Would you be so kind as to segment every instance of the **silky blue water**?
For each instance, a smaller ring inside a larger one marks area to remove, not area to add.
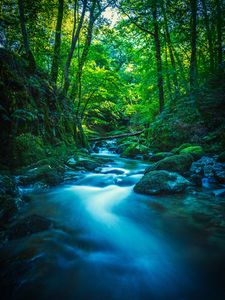
[[[185,300],[190,299],[225,299],[225,282],[224,199],[219,200],[212,196],[208,190],[201,191],[197,194],[189,193],[173,196],[146,196],[133,193],[133,185],[142,177],[146,164],[139,161],[123,159],[111,154],[112,162],[98,173],[88,173],[78,180],[71,181],[47,192],[32,195],[32,201],[21,211],[21,218],[28,215],[37,214],[52,219],[57,226],[46,231],[23,238],[8,242],[1,250],[1,261],[5,262],[8,286],[7,299],[40,299],[109,300],[120,299],[124,300],[161,299]],[[101,155],[110,153],[104,151]]]

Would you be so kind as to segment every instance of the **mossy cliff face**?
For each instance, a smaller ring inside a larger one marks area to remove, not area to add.
[[[59,102],[59,96],[56,87],[50,83],[46,74],[39,71],[31,72],[28,67],[27,63],[20,57],[4,49],[0,49],[0,86],[1,92],[0,115],[1,120],[0,149],[0,160],[1,170],[8,166],[25,165],[41,159],[46,155],[46,145],[56,145],[62,142],[69,144],[73,142],[73,128],[71,119],[69,114],[66,115],[67,119],[65,122],[62,105]]]

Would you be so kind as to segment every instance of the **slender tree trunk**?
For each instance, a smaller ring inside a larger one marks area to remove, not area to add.
[[[166,79],[168,93],[169,95],[169,97],[172,103],[173,98],[172,95],[173,95],[172,90],[170,76],[169,70],[168,57],[167,49],[165,46],[165,67],[166,75],[167,81]],[[166,43],[166,36],[165,38],[165,45]]]
[[[217,18],[217,52],[218,68],[221,69],[223,60],[222,39],[222,13],[221,0],[216,0]]]
[[[78,70],[76,76],[76,80],[74,86],[72,90],[71,97],[76,98],[77,98],[77,105],[76,116],[78,116],[81,103],[81,81],[83,69],[85,62],[87,58],[92,39],[92,35],[93,31],[94,23],[96,19],[94,16],[95,7],[97,2],[98,1],[94,0],[91,8],[90,13],[88,28],[87,34],[84,46],[84,48],[78,63]]]
[[[35,70],[36,66],[34,57],[30,48],[28,35],[27,32],[25,18],[24,9],[24,5],[23,0],[18,0],[19,15],[20,19],[20,23],[23,40],[23,42],[25,50],[26,55],[29,62],[29,67],[31,70]]]
[[[76,30],[76,17],[78,1],[76,0],[75,0],[74,11],[74,26],[72,35],[71,46],[67,59],[64,71],[64,82],[63,93],[64,97],[67,93],[69,88],[70,83],[69,82],[69,75],[70,67],[73,55],[80,33],[83,23],[88,1],[86,0],[83,1],[83,7],[80,19]]]
[[[204,18],[206,31],[208,42],[209,50],[210,66],[210,70],[213,71],[214,69],[214,60],[213,45],[211,32],[209,23],[209,19],[208,15],[207,10],[206,0],[201,0],[202,2]]]
[[[162,7],[161,5],[163,15],[165,28],[166,38],[167,43],[169,52],[170,59],[173,71],[173,78],[175,94],[177,96],[179,93],[179,88],[177,75],[176,64],[173,51],[171,39],[168,27],[168,22],[166,13],[164,5],[164,3],[162,3]]]
[[[57,81],[59,64],[60,55],[61,39],[61,32],[63,16],[64,4],[64,0],[59,0],[58,3],[58,13],[56,26],[55,39],[54,50],[52,62],[51,73],[51,78],[54,83],[58,82]]]
[[[152,14],[153,18],[154,28],[154,34],[155,48],[155,52],[157,68],[157,82],[159,94],[159,106],[160,114],[163,110],[164,106],[164,92],[162,68],[161,49],[159,35],[159,31],[157,13],[157,7],[156,3],[153,2]]]
[[[196,85],[197,75],[197,60],[196,56],[197,50],[196,46],[197,44],[197,0],[190,0],[191,8],[191,50],[190,69],[190,88],[191,94],[192,94]]]

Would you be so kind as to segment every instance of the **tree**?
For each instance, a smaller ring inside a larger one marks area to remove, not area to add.
[[[67,58],[64,70],[64,78],[63,95],[66,96],[70,85],[69,78],[69,74],[71,63],[73,56],[74,51],[76,47],[77,42],[79,38],[80,33],[83,23],[88,1],[86,0],[83,1],[83,6],[81,15],[79,21],[77,26],[77,17],[78,0],[75,0],[74,5],[74,23],[73,28],[71,41],[71,45]]]
[[[51,73],[51,78],[54,83],[58,82],[57,81],[59,65],[60,54],[61,40],[61,32],[63,16],[64,4],[64,0],[58,0],[58,13],[56,26],[55,35],[54,51],[52,60]]]
[[[21,33],[22,31],[23,42],[25,50],[26,56],[29,62],[29,66],[31,70],[34,70],[36,66],[34,57],[32,52],[30,48],[29,40],[27,32],[25,19],[24,8],[23,0],[18,0],[19,15],[20,19]]]
[[[159,106],[160,114],[163,110],[164,106],[164,95],[163,76],[162,64],[161,53],[161,48],[159,34],[158,18],[157,13],[157,4],[154,2],[153,1],[152,8],[152,13],[154,30],[155,50],[156,53],[155,53],[157,68],[157,84],[159,92]]]
[[[190,68],[190,90],[192,95],[197,82],[197,73],[196,75],[197,69],[197,58],[196,54],[197,50],[197,8],[197,0],[190,0],[191,10],[191,49]]]

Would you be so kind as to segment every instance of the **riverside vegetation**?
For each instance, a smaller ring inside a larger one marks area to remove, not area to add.
[[[225,8],[222,0],[155,1],[111,0],[41,0],[37,1],[29,0],[8,1],[3,0],[0,5],[0,82],[1,92],[0,113],[1,117],[0,152],[0,234],[2,257],[1,261],[2,267],[1,277],[3,294],[6,298],[19,299],[33,295],[28,288],[19,288],[23,280],[20,269],[27,268],[29,259],[17,259],[18,253],[12,253],[9,259],[5,253],[15,245],[21,245],[36,236],[42,241],[41,234],[59,230],[75,230],[78,237],[80,228],[70,228],[54,215],[54,210],[50,204],[52,212],[48,213],[48,201],[40,208],[42,199],[51,199],[59,210],[53,194],[55,190],[65,202],[62,192],[66,186],[84,187],[84,191],[78,189],[76,198],[96,200],[86,191],[85,187],[105,188],[115,186],[113,198],[120,197],[116,190],[131,187],[132,194],[130,205],[134,205],[132,199],[140,199],[140,203],[146,202],[147,208],[161,213],[160,219],[166,210],[170,211],[170,222],[184,216],[191,222],[196,222],[195,230],[206,231],[215,242],[215,251],[221,254],[225,247],[222,242],[225,235],[225,90],[223,26]],[[129,292],[130,281],[122,299],[150,299],[165,299],[163,294],[158,294],[146,288],[146,294],[141,295],[138,289],[131,298]],[[218,287],[220,300],[225,296],[222,287],[225,274],[217,270],[220,277],[218,284],[204,294],[199,287],[199,295],[207,299],[217,299],[212,289]],[[134,236],[147,245],[147,236],[133,224],[120,219],[122,231],[134,231]],[[101,288],[96,291],[92,286],[95,299],[101,299],[109,290]],[[170,299],[181,299],[182,288],[177,292],[168,289]],[[101,200],[94,208],[97,214],[103,211]],[[113,233],[119,242],[121,238],[119,230],[114,228]],[[99,199],[111,196],[110,192],[97,195]],[[81,288],[77,299],[87,296]],[[21,251],[31,251],[30,246],[23,245]],[[17,262],[19,266],[18,274],[8,275],[17,268]],[[40,294],[41,299],[52,294],[50,289],[49,294]],[[112,214],[104,211],[111,221]],[[130,238],[126,237],[129,245],[133,243]],[[112,293],[112,299],[118,299],[117,295]],[[103,227],[108,224],[102,223],[103,212],[100,219]],[[140,249],[134,247],[138,257]],[[74,294],[68,295],[66,299],[72,299]],[[195,289],[189,299],[194,299]],[[18,288],[21,293],[15,297]],[[213,243],[205,248],[214,247]],[[110,282],[105,282],[107,288]]]

